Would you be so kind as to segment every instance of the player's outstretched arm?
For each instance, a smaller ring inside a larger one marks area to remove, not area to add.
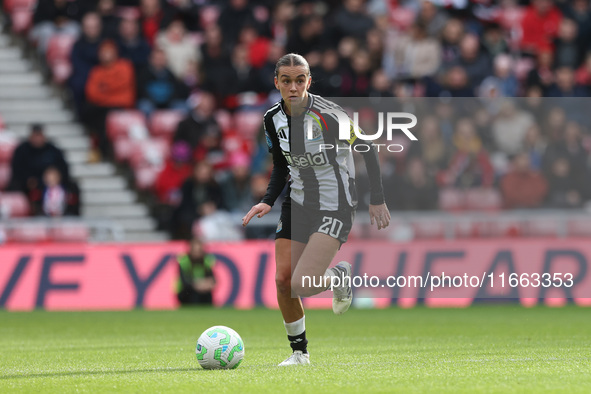
[[[249,211],[242,219],[242,224],[244,228],[249,222],[256,214],[258,218],[264,217],[263,216],[270,212],[271,208],[271,206],[265,203],[261,203],[254,205]]]
[[[389,224],[391,219],[390,213],[385,203],[378,205],[369,205],[370,222],[372,226],[376,222],[379,230],[386,228]]]

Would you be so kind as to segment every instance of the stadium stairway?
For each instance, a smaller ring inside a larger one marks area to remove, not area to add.
[[[78,182],[81,192],[82,214],[84,218],[92,218],[109,219],[122,226],[125,232],[125,241],[156,241],[169,239],[167,234],[156,230],[156,221],[151,217],[148,206],[138,201],[138,194],[129,185],[127,179],[119,174],[115,165],[108,162],[88,163],[91,142],[82,125],[76,122],[73,112],[67,108],[57,89],[51,86],[45,81],[41,72],[35,68],[34,61],[26,58],[23,50],[11,40],[11,36],[5,33],[0,33],[0,113],[8,129],[16,134],[17,138],[27,138],[31,123],[42,123],[50,140],[63,150],[70,165],[72,175]]]

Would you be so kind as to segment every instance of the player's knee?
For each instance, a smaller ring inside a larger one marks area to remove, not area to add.
[[[288,294],[291,290],[291,275],[278,272],[277,273],[275,279],[278,293],[283,294]]]

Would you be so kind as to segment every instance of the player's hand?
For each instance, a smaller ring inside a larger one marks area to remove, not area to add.
[[[377,223],[378,230],[388,227],[391,218],[390,213],[385,203],[380,205],[369,205],[370,223],[372,224]]]
[[[270,212],[271,208],[271,206],[265,203],[259,203],[251,208],[249,212],[242,218],[242,224],[244,228],[255,215],[259,218],[263,217],[265,215]]]

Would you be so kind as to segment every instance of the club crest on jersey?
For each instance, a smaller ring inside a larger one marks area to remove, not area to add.
[[[306,132],[307,139],[311,141],[316,141],[322,139],[322,126],[321,121],[323,122],[326,128],[326,122],[320,113],[308,107],[308,111],[306,114],[307,117],[305,122]]]
[[[309,131],[307,134],[307,139],[311,141],[317,141],[321,139],[322,137],[322,128],[315,123],[312,123],[312,127],[311,134]]]

